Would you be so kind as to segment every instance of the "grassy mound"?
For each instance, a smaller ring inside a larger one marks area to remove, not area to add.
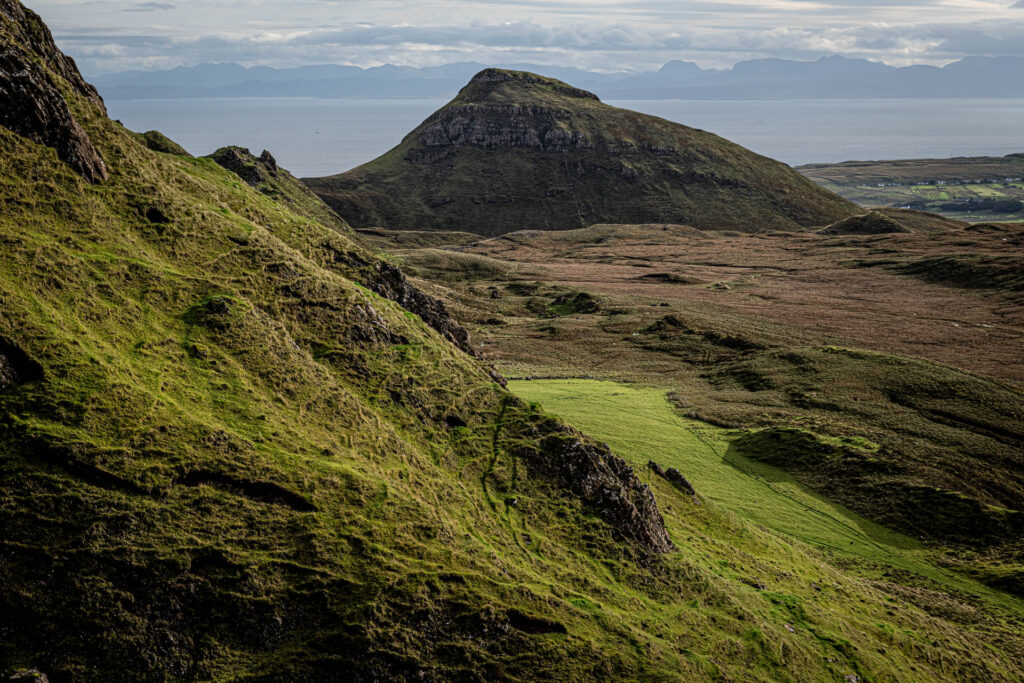
[[[1021,474],[1024,439],[1024,399],[1018,387],[926,361],[838,348],[806,348],[761,352],[711,370],[710,379],[717,388],[717,406],[708,412],[729,423],[768,427],[738,443],[743,452],[798,474],[805,482],[864,515],[912,535],[962,543],[995,545],[1020,539],[1024,533],[1024,479]],[[879,445],[878,449],[856,447],[857,439]]]
[[[152,130],[139,135],[148,149],[158,152],[180,156],[192,156],[183,147],[158,131]]]
[[[439,280],[484,280],[501,281],[508,280],[517,275],[529,275],[530,268],[480,255],[462,253],[438,249],[415,249],[395,252],[404,268],[417,275]]]
[[[1017,292],[1024,291],[1024,258],[1016,255],[1000,256],[973,254],[950,254],[923,258],[898,266],[900,272],[915,276],[926,281],[947,284],[951,286]]]
[[[962,229],[967,227],[968,223],[930,212],[917,210],[891,207],[877,207],[875,211],[895,220],[903,226],[913,232],[922,232],[927,233]]]
[[[818,234],[825,235],[874,235],[892,233],[906,233],[911,231],[896,220],[885,214],[878,211],[873,211],[863,215],[850,217],[833,224],[819,231]]]

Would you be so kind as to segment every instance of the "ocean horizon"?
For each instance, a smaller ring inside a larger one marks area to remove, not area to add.
[[[997,156],[1024,151],[1024,99],[822,99],[818,100],[610,100],[608,104],[635,110],[715,133],[757,152],[792,165],[860,160]],[[135,131],[159,130],[196,155],[206,155],[223,146],[231,145],[270,150],[281,165],[302,178],[340,173],[372,160],[398,144],[405,135],[447,101],[443,99],[206,98],[196,99],[110,100],[107,104],[111,116]]]

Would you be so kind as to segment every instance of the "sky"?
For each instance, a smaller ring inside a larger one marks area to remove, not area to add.
[[[321,64],[430,66],[461,61],[501,64],[525,63],[570,66],[603,71],[651,70],[672,59],[691,60],[706,68],[724,68],[746,59],[771,57],[806,60],[834,54],[883,61],[893,65],[944,64],[968,55],[1024,56],[1024,0],[703,0],[689,3],[676,0],[429,0],[421,3],[396,0],[168,0],[141,2],[125,0],[24,0],[50,25],[60,46],[77,60],[85,75],[92,76],[129,69],[163,69],[213,61],[280,67]]]

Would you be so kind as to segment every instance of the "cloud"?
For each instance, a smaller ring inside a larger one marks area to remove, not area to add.
[[[36,0],[62,46],[91,74],[134,68],[160,68],[209,62],[235,62],[247,65],[291,66],[326,63],[372,66],[388,63],[424,67],[456,61],[551,64],[610,70],[654,68],[672,59],[692,60],[706,67],[727,67],[740,60],[766,57],[808,59],[834,54],[878,60],[898,65],[913,63],[941,64],[966,55],[1024,55],[1024,27],[1019,11],[1008,6],[1013,0],[701,0],[683,3],[672,0],[433,0],[428,4],[373,0],[176,0],[172,3],[107,0],[87,10],[71,0]],[[159,26],[142,12],[176,9]]]
[[[174,4],[158,2],[143,2],[122,10],[125,12],[148,12],[170,10],[175,8]]]

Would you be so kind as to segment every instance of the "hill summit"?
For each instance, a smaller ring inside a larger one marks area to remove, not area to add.
[[[716,135],[651,116],[606,105],[594,94],[553,79],[526,72],[486,69],[475,76],[455,98],[405,137],[399,145],[374,161],[337,176],[306,180],[313,190],[355,227],[463,230],[490,235],[525,229],[570,229],[597,223],[684,223],[702,228],[753,231],[766,228],[787,229],[829,224],[856,213],[854,205],[806,180],[788,166],[754,153]]]

